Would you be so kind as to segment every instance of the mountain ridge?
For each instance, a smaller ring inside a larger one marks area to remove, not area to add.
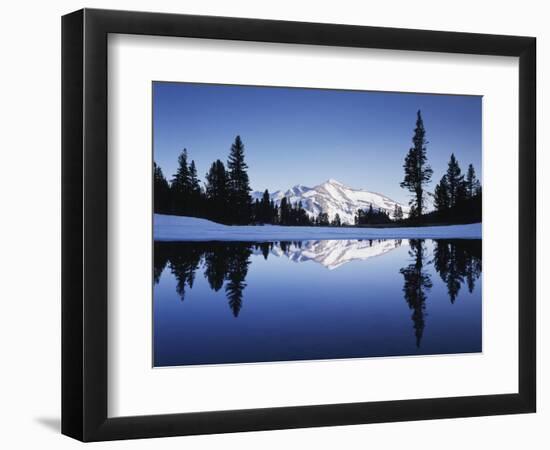
[[[368,209],[371,205],[375,209],[380,209],[388,213],[390,218],[394,218],[395,205],[401,206],[405,218],[408,214],[409,207],[393,200],[385,195],[370,191],[352,188],[334,179],[329,179],[313,188],[298,184],[284,191],[280,190],[270,193],[270,199],[279,206],[281,200],[285,197],[293,204],[301,201],[304,209],[311,218],[316,217],[319,213],[324,212],[328,214],[329,220],[333,220],[337,213],[343,223],[353,224],[356,212],[360,209]],[[261,200],[264,192],[254,191],[251,195],[253,200]]]

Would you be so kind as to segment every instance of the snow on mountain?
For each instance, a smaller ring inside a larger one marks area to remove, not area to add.
[[[387,253],[401,245],[401,242],[397,240],[319,240],[315,241],[303,241],[300,246],[293,244],[289,245],[284,252],[280,246],[274,246],[270,253],[280,257],[285,255],[292,261],[296,262],[313,261],[322,265],[328,269],[332,270],[352,261],[357,260],[364,260]]]
[[[329,179],[323,183],[312,188],[301,185],[297,185],[285,192],[277,191],[270,195],[271,199],[278,205],[284,196],[293,204],[299,201],[310,217],[315,217],[321,212],[327,212],[331,221],[338,213],[343,223],[353,224],[356,212],[360,209],[368,209],[371,204],[374,209],[381,209],[387,212],[393,219],[395,204],[400,205],[406,218],[409,207],[394,201],[383,195],[376,193],[349,187],[333,179]],[[252,195],[253,200],[262,198],[263,192],[255,191]]]

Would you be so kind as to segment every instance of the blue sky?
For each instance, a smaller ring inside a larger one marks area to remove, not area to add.
[[[219,159],[225,162],[235,136],[239,133],[245,145],[245,153],[252,189],[276,191],[300,184],[312,187],[330,178],[351,186],[381,193],[401,202],[407,201],[410,195],[398,186],[403,177],[403,160],[411,145],[417,110],[421,109],[426,131],[428,160],[434,171],[430,191],[445,172],[450,155],[454,151],[464,173],[469,163],[474,164],[477,174],[481,179],[481,96],[465,96],[312,89],[217,85],[186,83],[153,82],[153,134],[154,158],[170,181],[176,170],[177,156],[183,148],[187,148],[189,159],[195,160],[201,181],[213,161]]]

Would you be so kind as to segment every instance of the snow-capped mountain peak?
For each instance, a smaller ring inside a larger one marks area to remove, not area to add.
[[[296,195],[300,195],[307,191],[311,190],[311,188],[301,185],[297,185],[292,188],[286,191],[285,194],[287,196]]]
[[[373,192],[349,187],[334,179],[330,179],[312,188],[301,185],[297,185],[285,191],[278,191],[270,195],[271,199],[278,205],[284,196],[293,204],[300,202],[310,217],[315,217],[322,212],[327,213],[331,221],[338,213],[343,223],[353,224],[356,212],[360,209],[368,209],[371,205],[375,209],[380,209],[387,212],[393,218],[395,205],[399,205],[403,211],[405,217],[408,213],[409,208],[383,195]],[[262,198],[263,192],[252,192],[253,200]]]

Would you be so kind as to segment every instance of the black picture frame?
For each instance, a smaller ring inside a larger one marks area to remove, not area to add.
[[[536,91],[536,38],[526,37],[401,29],[234,18],[84,9],[62,17],[62,433],[83,441],[92,441],[307,427],[416,420],[535,412],[536,404]],[[107,414],[108,383],[107,376],[107,237],[107,37],[109,33],[184,37],[350,47],[511,56],[519,57],[519,292],[519,384],[517,393],[460,397],[352,403],[109,418]]]

